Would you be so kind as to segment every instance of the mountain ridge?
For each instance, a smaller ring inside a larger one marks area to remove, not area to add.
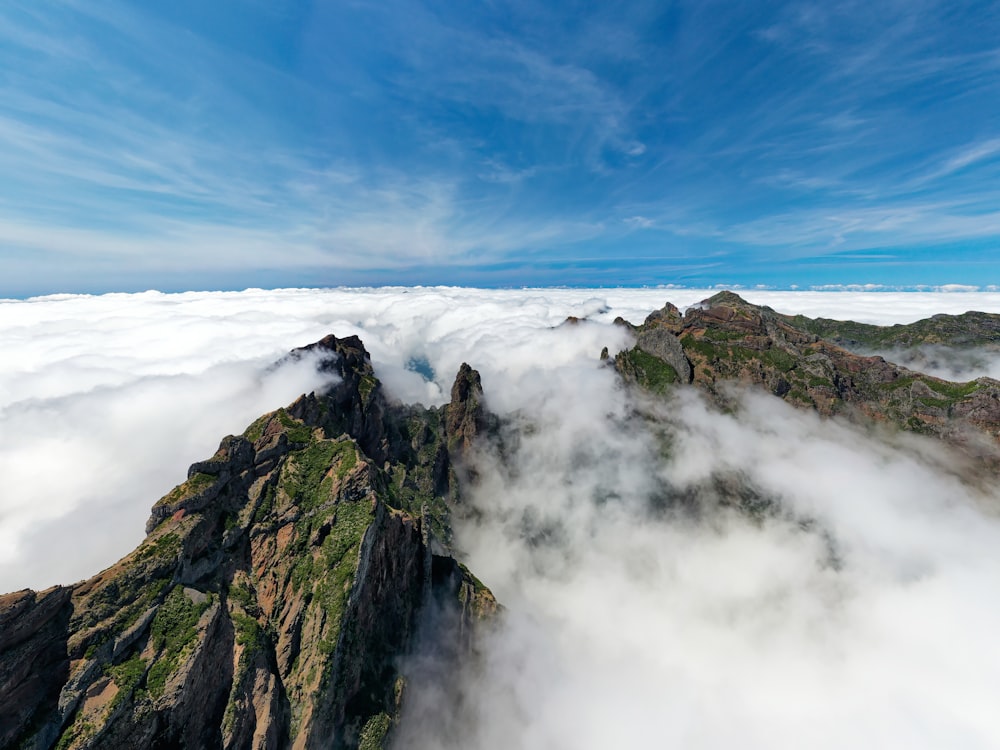
[[[455,383],[456,400],[436,410],[389,403],[359,339],[328,337],[290,356],[319,355],[319,367],[337,378],[325,392],[304,395],[287,407],[261,416],[242,435],[225,437],[214,457],[192,464],[187,479],[153,506],[144,543],[116,564],[86,581],[41,592],[23,591],[0,597],[0,747],[48,748],[117,747],[381,747],[391,733],[407,684],[398,662],[413,647],[424,611],[442,603],[454,610],[468,649],[477,622],[498,611],[493,595],[449,554],[449,514],[458,494],[457,464],[479,429],[488,426],[478,373],[464,364]]]
[[[613,365],[625,379],[658,393],[677,383],[692,383],[722,406],[729,402],[724,383],[735,382],[761,387],[792,405],[816,411],[824,416],[842,415],[893,424],[902,429],[941,438],[957,445],[972,445],[971,433],[981,433],[995,443],[1000,436],[1000,382],[984,376],[964,383],[947,381],[894,364],[883,357],[858,354],[820,336],[813,328],[835,329],[830,324],[813,325],[813,319],[779,314],[768,307],[754,305],[726,290],[688,308],[683,314],[671,303],[652,313],[638,326],[619,319],[615,323],[628,327],[635,337],[636,345],[615,355]],[[1000,341],[1000,316],[968,312],[963,316],[927,319],[965,326],[965,341]],[[896,341],[931,341],[926,330],[936,330],[924,320],[907,326],[873,327],[864,330],[890,331]],[[837,330],[856,325],[844,321]]]

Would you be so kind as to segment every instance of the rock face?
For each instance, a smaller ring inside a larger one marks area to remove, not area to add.
[[[450,509],[459,492],[454,462],[488,423],[478,373],[463,364],[450,404],[440,409],[397,406],[386,401],[361,341],[329,337],[305,349],[321,355],[321,367],[336,373],[339,381],[325,393],[313,393],[255,421],[242,435],[225,437],[213,458],[192,465],[187,480],[153,506],[144,544],[112,567],[75,586],[0,596],[0,747],[49,748],[378,748],[388,741],[407,689],[399,659],[411,648],[421,613],[431,600],[455,608],[456,639],[467,639],[477,621],[497,611],[492,594],[448,554]]]
[[[691,382],[724,405],[728,400],[725,383],[734,381],[762,387],[789,403],[827,415],[860,416],[964,444],[972,433],[984,433],[995,441],[1000,435],[1000,382],[985,377],[965,383],[953,383],[900,367],[878,356],[868,357],[850,352],[838,344],[884,345],[951,342],[998,347],[1000,340],[1000,316],[969,312],[962,316],[938,316],[906,326],[883,327],[778,314],[771,309],[750,304],[732,292],[721,292],[680,314],[672,304],[650,315],[641,326],[631,326],[636,338],[636,347],[618,354],[613,363],[624,378],[657,393],[675,382]]]
[[[12,746],[17,739],[21,727],[30,725],[36,714],[56,711],[60,689],[68,675],[70,663],[66,652],[67,626],[71,612],[70,589],[58,587],[44,592],[23,591],[0,597],[0,669],[0,747]]]

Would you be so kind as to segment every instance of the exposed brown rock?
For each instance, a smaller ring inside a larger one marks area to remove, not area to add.
[[[483,403],[483,391],[479,373],[471,368],[467,363],[463,363],[451,389],[451,399],[446,408],[446,418],[445,427],[449,447],[456,448],[461,452],[466,451],[474,442],[479,434],[488,428],[486,413]]]

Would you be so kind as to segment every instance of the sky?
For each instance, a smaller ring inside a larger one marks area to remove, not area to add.
[[[726,412],[713,408],[688,387],[652,404],[625,388],[598,355],[632,345],[617,316],[638,323],[669,300],[684,308],[712,295],[713,289],[396,289],[303,289],[53,296],[0,302],[0,591],[85,580],[139,544],[151,505],[185,477],[188,464],[212,455],[221,438],[325,382],[308,361],[272,366],[288,350],[333,335],[360,335],[389,396],[409,403],[443,404],[463,360],[481,371],[485,403],[519,432],[500,460],[487,448],[476,456],[478,483],[463,487],[463,499],[477,510],[455,528],[456,552],[506,607],[504,615],[484,637],[482,655],[449,680],[434,679],[434,649],[417,648],[404,666],[410,681],[398,745],[429,750],[586,750],[611,747],[759,748],[1000,747],[1000,652],[997,647],[1000,575],[1000,489],[932,438],[876,430],[794,409],[766,392],[734,390]],[[745,291],[746,299],[781,311],[889,324],[975,308],[1000,313],[1000,293]],[[719,504],[719,491],[736,484],[776,503],[775,514],[754,519]],[[663,498],[678,493],[702,513],[664,513]],[[1000,372],[1000,357],[986,351],[972,376]],[[569,315],[587,319],[578,325],[560,325]]]
[[[105,0],[11,0],[0,5],[0,297],[22,297],[46,293],[378,285],[569,286],[763,284],[777,287],[869,284],[892,286],[1000,284],[1000,6],[993,2],[902,0],[822,2],[635,1],[619,3],[301,2],[282,0],[140,3]]]

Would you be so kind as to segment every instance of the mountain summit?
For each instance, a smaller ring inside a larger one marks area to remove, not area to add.
[[[491,593],[448,554],[450,509],[458,496],[457,461],[487,422],[478,373],[463,364],[449,404],[436,410],[388,402],[360,339],[328,337],[291,355],[318,354],[321,367],[337,379],[324,393],[312,393],[255,421],[242,435],[226,437],[213,457],[192,465],[187,479],[153,506],[145,540],[134,552],[88,581],[40,592],[24,590],[0,598],[0,747],[47,748],[123,747],[254,748],[380,748],[390,735],[407,688],[400,659],[413,648],[422,614],[438,606],[453,611],[454,640],[467,639],[476,622],[497,610]]]

